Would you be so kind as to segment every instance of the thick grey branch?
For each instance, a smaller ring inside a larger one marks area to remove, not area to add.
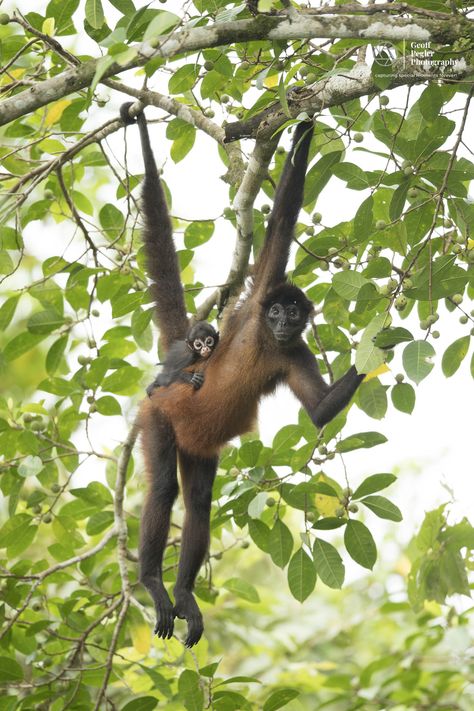
[[[450,17],[448,21],[443,19],[395,17],[382,12],[367,16],[356,15],[352,16],[312,16],[302,13],[292,13],[292,18],[280,15],[258,17],[248,20],[211,24],[206,27],[194,27],[180,30],[150,42],[145,42],[136,46],[136,57],[122,66],[116,62],[104,66],[101,78],[106,79],[132,68],[145,65],[151,58],[159,56],[166,58],[207,48],[257,40],[282,41],[297,39],[326,38],[397,41],[406,40],[451,44],[461,36],[474,39],[474,23],[460,16]],[[77,67],[71,68],[56,76],[5,100],[0,106],[0,126],[65,96],[90,86],[103,59],[89,61]]]

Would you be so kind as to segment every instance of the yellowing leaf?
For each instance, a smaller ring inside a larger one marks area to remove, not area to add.
[[[390,369],[386,363],[383,363],[375,369],[368,373],[364,379],[364,383],[372,379],[377,377],[382,374],[386,372],[390,372]]]
[[[42,32],[46,35],[51,37],[54,36],[55,32],[55,21],[53,17],[47,17],[42,24]]]
[[[323,494],[316,494],[315,496],[314,503],[315,507],[321,516],[326,517],[334,517],[336,510],[341,507],[338,497],[330,496]],[[332,481],[323,475],[318,478],[318,482],[325,482],[332,486]]]
[[[147,655],[151,647],[152,637],[150,627],[145,624],[137,624],[131,626],[130,633],[131,631],[132,642],[134,647],[137,652],[143,655]]]
[[[269,77],[266,77],[263,83],[265,87],[269,88],[273,88],[277,86],[279,82],[279,78],[278,74],[276,74]]]
[[[65,109],[71,104],[71,100],[67,99],[63,99],[51,105],[48,110],[46,114],[45,122],[46,126],[51,126],[58,121]]]

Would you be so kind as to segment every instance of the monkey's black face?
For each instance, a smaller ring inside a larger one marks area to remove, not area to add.
[[[267,322],[277,342],[282,343],[286,343],[292,340],[296,336],[301,334],[306,324],[307,315],[303,314],[298,304],[294,303],[286,304],[274,303],[268,308],[266,316]]]
[[[206,322],[197,322],[191,329],[188,335],[187,342],[189,347],[193,352],[196,358],[201,358],[206,359],[211,355],[217,345],[219,339],[219,335],[211,325]]]

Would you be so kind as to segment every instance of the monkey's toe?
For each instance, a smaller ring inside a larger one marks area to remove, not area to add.
[[[190,648],[197,644],[201,638],[204,629],[202,617],[193,615],[187,620],[188,624],[188,633],[185,642],[186,647]]]

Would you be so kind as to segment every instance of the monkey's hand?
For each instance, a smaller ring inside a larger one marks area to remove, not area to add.
[[[192,375],[190,382],[192,384],[194,389],[197,390],[201,388],[204,382],[204,374],[201,372],[196,371]]]
[[[146,391],[147,394],[149,398],[152,396],[153,392],[157,386],[156,383],[156,381],[154,381],[149,385],[147,386]]]
[[[175,592],[175,600],[174,615],[181,619],[186,619],[188,627],[188,633],[185,642],[185,646],[189,648],[198,643],[202,635],[204,629],[202,616],[198,606],[192,593],[188,591]]]
[[[154,598],[157,621],[154,630],[154,632],[159,638],[170,639],[173,634],[175,616],[173,606],[169,597],[165,589],[164,589]]]

